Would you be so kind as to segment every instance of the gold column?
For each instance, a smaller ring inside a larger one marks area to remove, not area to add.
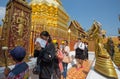
[[[69,38],[68,36],[69,47],[71,47],[70,44],[71,46],[70,40],[71,42],[70,38],[71,39],[70,35],[71,37],[71,31],[72,30],[68,29],[68,32],[69,36],[68,34]]]

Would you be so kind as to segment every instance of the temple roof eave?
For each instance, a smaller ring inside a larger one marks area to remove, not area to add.
[[[81,25],[76,22],[78,21],[73,20],[75,21],[71,21],[70,26],[69,25],[68,30],[72,25],[72,23],[74,27],[81,33],[86,36],[87,34],[81,26]]]
[[[75,22],[77,21],[71,21],[69,28],[71,27],[71,24],[73,24],[73,25],[77,30],[84,31],[82,27],[80,27],[82,26],[77,23]]]

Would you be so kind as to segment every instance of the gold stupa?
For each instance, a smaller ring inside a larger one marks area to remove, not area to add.
[[[95,21],[92,26],[92,27],[88,32],[88,33],[90,40],[94,40],[95,42],[95,54],[96,60],[94,69],[101,74],[109,78],[117,78],[117,75],[112,61],[111,58],[105,48],[102,40],[103,40],[101,32],[101,24]]]
[[[32,8],[31,23],[32,27],[31,25],[31,31],[30,44],[30,48],[31,56],[33,55],[34,49],[34,42],[36,37],[38,37],[41,31],[45,30],[49,32],[52,38],[53,39],[58,40],[59,44],[62,40],[68,39],[68,23],[70,19],[70,18],[68,14],[65,10],[62,4],[61,0],[31,0],[29,4],[31,7]]]

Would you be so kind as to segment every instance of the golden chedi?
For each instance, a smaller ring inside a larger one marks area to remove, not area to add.
[[[31,20],[31,26],[32,24],[31,29],[30,44],[30,52],[31,54],[29,55],[33,56],[34,48],[34,39],[36,39],[39,35],[41,31],[45,30],[49,32],[52,38],[53,39],[57,40],[59,44],[62,40],[68,39],[68,23],[70,19],[69,16],[65,10],[62,4],[61,0],[31,0],[29,4],[30,5],[32,9]]]

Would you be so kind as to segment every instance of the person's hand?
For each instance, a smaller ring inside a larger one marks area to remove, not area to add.
[[[4,75],[7,76],[8,76],[8,75],[11,70],[10,68],[5,68],[4,71]]]
[[[40,51],[41,49],[41,45],[37,42],[35,46],[35,49]]]

